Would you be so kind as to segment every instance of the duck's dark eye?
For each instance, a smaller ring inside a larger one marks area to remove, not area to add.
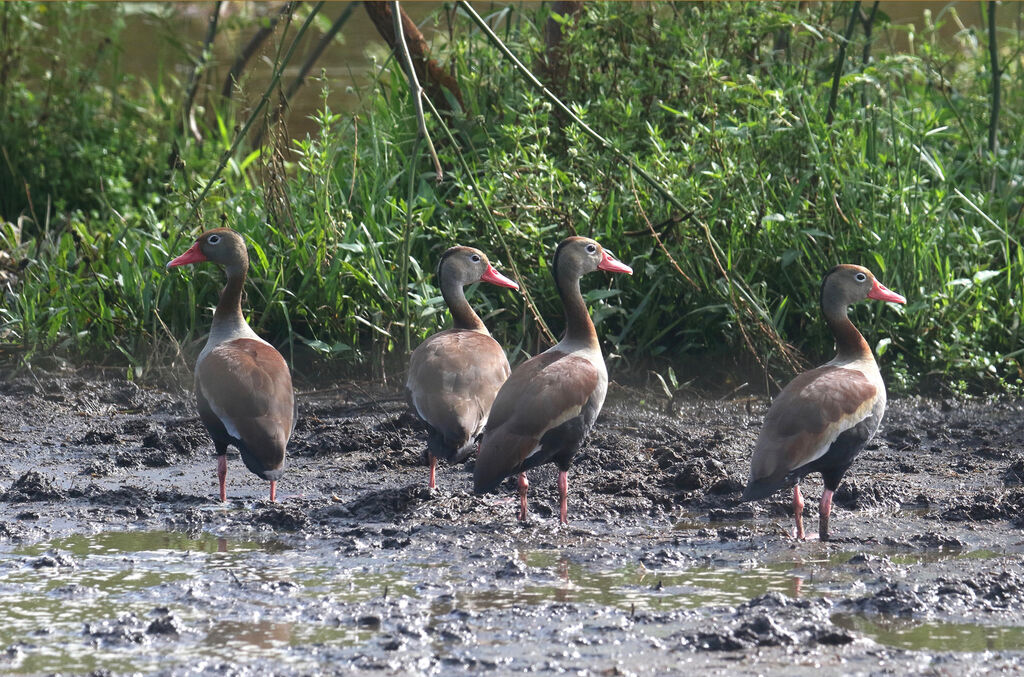
[[[863,273],[857,273],[855,276],[856,281],[861,282],[863,282],[867,280],[867,276]]]
[[[592,244],[588,244],[586,248],[587,252],[592,253],[596,253],[597,249],[596,245]]]
[[[473,254],[471,257],[471,261],[475,263],[482,261],[479,255]]]
[[[221,239],[221,236],[215,234],[210,236],[209,235],[207,242],[211,245],[215,245],[219,243]]]

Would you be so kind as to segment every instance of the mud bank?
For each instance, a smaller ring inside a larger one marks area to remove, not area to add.
[[[247,472],[236,455],[229,462],[227,505],[217,503],[213,453],[186,391],[144,388],[123,380],[58,376],[9,378],[0,373],[0,671],[17,674],[148,673],[307,674],[318,671],[435,674],[507,673],[661,674],[698,669],[711,674],[992,674],[1024,668],[1024,403],[893,400],[883,428],[837,492],[831,543],[792,541],[787,496],[753,505],[737,503],[766,401],[689,401],[666,416],[663,402],[613,387],[604,413],[570,475],[570,525],[558,526],[554,471],[531,471],[530,521],[518,525],[511,480],[491,496],[472,495],[470,465],[440,468],[436,493],[427,492],[423,432],[397,392],[351,383],[303,397],[279,504],[267,503],[267,485]],[[804,483],[807,497],[820,495],[819,481]],[[817,516],[809,499],[806,514],[812,532]]]

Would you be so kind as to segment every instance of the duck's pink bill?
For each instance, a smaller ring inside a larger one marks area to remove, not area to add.
[[[631,274],[633,272],[632,268],[611,256],[607,251],[604,251],[602,259],[598,266],[599,269],[609,272]]]
[[[167,264],[167,268],[207,261],[207,257],[201,252],[199,243],[197,241],[191,248]]]
[[[494,269],[493,266],[489,265],[487,269],[480,279],[482,281],[488,282],[495,285],[519,290],[519,286],[516,282],[503,275]]]
[[[890,290],[880,283],[876,279],[872,288],[868,294],[868,298],[902,304],[906,303],[905,297]]]

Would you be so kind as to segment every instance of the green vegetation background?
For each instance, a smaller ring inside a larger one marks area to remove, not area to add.
[[[456,75],[466,112],[426,118],[448,178],[438,186],[417,130],[408,87],[393,60],[384,62],[355,114],[320,108],[314,134],[293,141],[272,132],[262,153],[242,142],[192,222],[185,219],[247,114],[209,95],[199,113],[205,144],[181,130],[185,83],[169,65],[153,82],[126,77],[119,57],[124,7],[3,2],[0,21],[0,357],[17,363],[58,356],[80,362],[123,365],[137,374],[193,358],[203,340],[222,275],[212,267],[168,273],[163,266],[205,228],[226,224],[248,235],[253,262],[247,300],[252,326],[292,357],[306,376],[332,369],[373,376],[400,371],[408,350],[447,321],[432,271],[440,252],[456,243],[481,247],[503,271],[518,274],[555,334],[563,322],[547,266],[556,243],[571,232],[596,237],[636,270],[633,278],[586,278],[584,288],[613,370],[621,379],[657,372],[669,390],[688,380],[727,391],[754,373],[755,391],[792,373],[783,345],[809,364],[829,357],[833,343],[818,315],[817,290],[822,273],[838,262],[861,263],[909,300],[905,307],[862,303],[852,314],[877,352],[892,389],[1021,390],[1024,343],[1022,336],[1024,160],[1017,145],[1024,132],[1021,16],[996,34],[1003,94],[994,153],[987,145],[993,81],[985,27],[969,27],[941,40],[936,25],[958,21],[953,8],[941,14],[900,53],[885,49],[897,29],[879,12],[869,39],[857,21],[843,62],[836,61],[853,5],[777,3],[591,3],[565,26],[566,79],[557,91],[585,121],[662,182],[689,210],[682,214],[533,90],[463,13],[454,13],[452,35],[432,40],[433,57]],[[542,330],[520,295],[489,287],[470,297],[515,361],[544,347]],[[543,61],[547,5],[513,5],[487,18],[502,38],[532,68]],[[267,51],[276,59],[310,9],[305,5]],[[825,119],[836,65],[842,69],[833,122]],[[306,85],[325,89],[346,84],[318,80]],[[195,57],[200,45],[180,45]]]

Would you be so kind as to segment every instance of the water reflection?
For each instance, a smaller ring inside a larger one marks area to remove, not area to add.
[[[855,614],[834,614],[831,621],[837,626],[861,633],[882,644],[909,650],[952,651],[978,652],[985,651],[1024,651],[1024,627],[999,627],[974,624],[963,624],[939,622],[921,622],[913,620]]]
[[[796,597],[803,591],[803,576],[792,576],[794,564],[790,562],[740,569],[717,567],[698,567],[677,571],[653,571],[639,564],[604,570],[573,562],[568,557],[549,550],[517,552],[517,559],[530,568],[522,577],[460,590],[452,596],[453,608],[475,611],[494,609],[510,609],[526,605],[538,605],[552,602],[585,603],[631,611],[647,609],[658,611],[714,605],[735,605],[771,591]]]
[[[265,554],[278,555],[288,548],[278,540],[243,540],[205,533],[196,535],[165,531],[135,532],[130,531],[75,535],[45,543],[0,550],[0,605],[4,616],[0,628],[0,647],[15,647],[16,659],[2,666],[9,672],[35,674],[62,671],[87,672],[103,668],[115,672],[150,671],[162,666],[157,655],[138,651],[139,643],[153,640],[145,633],[158,608],[173,615],[196,641],[211,606],[210,587],[241,584],[234,571],[251,581],[280,580],[282,573]],[[186,646],[167,659],[171,663],[212,652],[212,646],[231,644],[261,650],[311,639],[352,642],[351,631],[317,627],[311,630],[292,623],[221,621],[210,628],[207,639],[197,648]],[[264,603],[255,594],[247,593],[256,608]],[[213,586],[202,587],[213,579]]]
[[[209,630],[204,640],[204,644],[219,648],[236,648],[241,650],[258,649],[268,649],[290,645],[293,634],[293,624],[284,622],[276,622],[267,620],[249,621],[219,621]]]
[[[126,553],[144,553],[152,557],[168,557],[173,554],[206,553],[244,553],[254,551],[273,553],[286,551],[289,546],[278,540],[251,540],[231,539],[205,532],[197,534],[158,530],[154,531],[113,531],[87,535],[78,534],[48,542],[35,544],[16,549],[15,553],[27,556],[38,556],[52,550],[78,557],[122,555]]]

